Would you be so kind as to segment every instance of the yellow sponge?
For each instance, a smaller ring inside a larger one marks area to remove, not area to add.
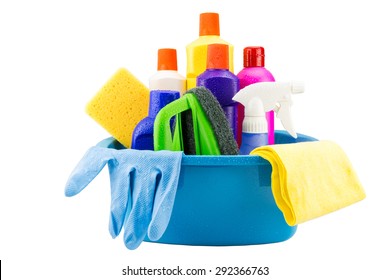
[[[86,112],[99,124],[124,146],[129,148],[131,144],[133,131],[135,127],[141,120],[147,116],[149,103],[149,89],[126,69],[120,68],[90,101],[86,107]]]

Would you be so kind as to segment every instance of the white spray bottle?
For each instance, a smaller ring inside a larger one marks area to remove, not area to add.
[[[243,123],[242,138],[242,143],[240,149],[241,154],[248,154],[255,148],[268,144],[267,124],[265,117],[265,112],[273,110],[281,121],[283,126],[289,133],[292,137],[297,138],[291,119],[291,107],[292,103],[291,94],[300,93],[304,93],[304,86],[302,82],[290,81],[292,82],[260,82],[249,85],[239,91],[232,99],[239,102],[245,106],[245,115]]]

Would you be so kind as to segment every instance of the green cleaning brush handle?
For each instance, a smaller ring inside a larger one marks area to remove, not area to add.
[[[153,139],[154,137],[154,147],[155,151],[161,150],[184,151],[183,139],[180,113],[191,109],[191,111],[193,122],[194,139],[196,148],[196,155],[219,155],[221,154],[215,134],[208,118],[196,97],[192,94],[185,94],[184,96],[168,104],[160,110],[156,117],[154,124]],[[170,124],[171,118],[177,115],[173,139]]]
[[[154,147],[155,151],[163,150],[180,151],[180,147],[174,147],[174,146],[170,124],[170,121],[172,117],[177,115],[182,112],[190,109],[187,99],[182,97],[175,101],[168,104],[161,109],[155,118],[153,135],[154,143]],[[176,120],[175,131],[179,125],[178,120],[181,118],[177,118]]]

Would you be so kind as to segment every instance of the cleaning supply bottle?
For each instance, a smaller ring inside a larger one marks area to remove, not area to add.
[[[239,89],[239,81],[236,75],[229,70],[229,46],[225,44],[209,44],[207,51],[207,63],[206,70],[197,77],[197,86],[203,86],[212,92],[220,104],[231,127],[235,140],[237,141],[238,124],[237,113],[237,105],[239,104],[232,99]]]
[[[219,14],[215,13],[208,12],[206,13],[201,13],[199,20],[199,36],[197,39],[186,46],[187,64],[186,79],[187,77],[187,90],[196,87],[196,79],[198,75],[202,73],[206,70],[207,58],[207,49],[208,45],[217,43],[221,44],[225,44],[229,46],[229,70],[234,73],[233,64],[234,66],[233,54],[234,52],[233,45],[225,41],[220,37],[220,33]]]
[[[260,142],[261,135],[254,136],[255,140],[253,141],[247,137],[246,133],[254,132],[258,134],[265,133],[265,129],[260,127],[264,113],[273,110],[281,121],[283,126],[292,137],[297,138],[291,118],[291,109],[292,101],[291,94],[304,93],[304,86],[302,82],[294,81],[289,82],[259,82],[249,85],[237,92],[237,94],[232,98],[245,106],[245,114],[243,124],[242,144],[243,152],[247,152],[251,147],[256,148],[256,144],[264,145],[265,141]],[[258,124],[260,128],[251,128]],[[254,141],[259,141],[255,143]]]
[[[267,123],[264,110],[263,108],[263,104],[260,98],[256,97],[250,99],[248,104],[245,107],[245,116],[243,121],[242,130],[242,143],[240,147],[240,155],[249,155],[252,150],[258,147],[263,146],[268,144],[268,136]]]
[[[180,94],[178,91],[164,90],[151,90],[150,92],[149,111],[148,116],[143,119],[138,123],[134,129],[132,136],[132,141],[131,148],[139,150],[154,150],[154,142],[153,136],[154,122],[157,115],[160,110],[168,104],[175,100],[180,98]]]
[[[250,46],[243,49],[243,69],[238,72],[237,75],[240,85],[240,90],[251,84],[259,82],[271,82],[276,81],[271,73],[271,72],[264,67],[265,63],[265,59],[264,48],[260,46]],[[274,144],[274,113],[275,112],[271,111],[266,113],[266,117],[268,125],[268,144]],[[240,136],[242,129],[244,114],[244,108],[240,103],[238,106],[238,144],[241,145],[241,140]]]
[[[157,72],[149,78],[149,90],[167,90],[178,91],[182,95],[186,90],[186,78],[178,72],[177,61],[177,54],[176,49],[168,48],[163,48],[158,50]]]

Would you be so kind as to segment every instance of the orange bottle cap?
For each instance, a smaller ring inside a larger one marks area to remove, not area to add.
[[[157,70],[177,70],[177,56],[176,49],[168,48],[158,49],[158,63]]]
[[[201,13],[200,15],[199,36],[212,35],[220,35],[219,17],[219,13]]]
[[[207,69],[229,69],[229,46],[225,44],[210,44],[209,46],[208,44],[207,57]]]

